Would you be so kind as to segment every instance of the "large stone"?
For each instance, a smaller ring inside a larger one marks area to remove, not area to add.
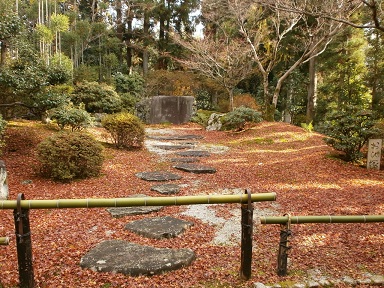
[[[184,151],[175,153],[176,155],[184,157],[205,157],[210,156],[210,153],[207,151],[193,150],[189,150],[191,151]]]
[[[194,223],[183,220],[175,218],[168,216],[164,216],[166,217],[153,218],[138,220],[126,224],[125,229],[129,230],[133,232],[146,237],[155,239],[168,238],[173,238],[182,233],[189,227],[193,226]]]
[[[164,206],[132,206],[130,207],[119,207],[107,208],[106,210],[115,218],[120,218],[125,216],[134,215],[148,214],[154,212],[160,211],[163,207]],[[130,197],[136,198],[149,197],[151,197],[144,194],[136,194],[128,197]]]
[[[222,124],[221,120],[224,115],[225,117],[225,114],[213,113],[209,117],[206,129],[208,131],[217,131],[221,129],[222,125]]]
[[[163,171],[155,171],[153,172],[141,172],[134,174],[139,178],[148,181],[164,181],[177,180],[183,178],[180,176],[169,172]]]
[[[179,124],[189,122],[190,119],[193,113],[193,104],[196,99],[192,96],[155,96],[151,98],[150,115],[150,124],[164,123],[168,123]]]
[[[156,185],[151,187],[151,190],[154,191],[158,192],[158,193],[167,195],[172,194],[177,194],[180,190],[180,186],[175,184],[163,184],[161,185]]]
[[[193,173],[200,174],[216,173],[216,169],[212,167],[201,165],[194,164],[190,163],[183,163],[173,166],[175,168],[184,171]]]
[[[158,248],[140,245],[120,240],[109,240],[101,243],[89,251],[86,255],[81,258],[80,265],[83,268],[87,268],[94,271],[103,272],[121,273],[127,275],[135,276],[142,275],[150,275],[159,274],[165,271],[175,270],[190,265],[195,258],[195,253],[190,249],[180,249]]]

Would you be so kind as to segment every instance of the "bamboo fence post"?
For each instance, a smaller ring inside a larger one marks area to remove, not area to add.
[[[24,194],[20,193],[17,200],[17,207],[14,211],[14,215],[16,238],[17,251],[18,263],[20,288],[34,288],[34,277],[32,255],[32,247],[30,226],[29,217],[29,209],[25,209],[21,207],[21,201],[24,200]]]
[[[251,276],[252,251],[253,220],[253,208],[251,198],[251,193],[248,189],[244,192],[248,195],[248,202],[241,205],[241,230],[242,228],[241,237],[241,260],[240,275],[241,279],[248,280]]]
[[[291,236],[290,224],[290,217],[288,214],[288,221],[283,225],[282,226],[280,233],[280,238],[278,256],[278,263],[277,272],[278,276],[286,276],[287,274],[288,254],[288,252],[290,248],[288,245],[289,241],[288,237]]]

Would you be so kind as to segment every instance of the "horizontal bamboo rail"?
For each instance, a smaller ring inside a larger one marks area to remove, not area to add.
[[[0,237],[0,246],[4,245],[8,245],[9,243],[9,238],[7,237]]]
[[[248,198],[247,194],[241,194],[237,195],[214,195],[192,196],[164,197],[152,197],[130,198],[116,198],[112,199],[104,198],[76,199],[39,200],[20,200],[20,207],[24,209],[44,209],[67,208],[89,208],[112,207],[150,206],[163,206],[180,205],[203,204],[237,203],[243,204],[248,202]],[[251,202],[274,201],[276,200],[276,193],[259,193],[255,194],[251,194]],[[17,209],[17,200],[0,200],[0,209]]]
[[[290,216],[272,216],[258,217],[260,224],[285,224],[289,222],[292,224],[317,223],[367,223],[380,222],[384,222],[384,215],[359,215],[337,216],[333,216],[329,215],[325,216]]]

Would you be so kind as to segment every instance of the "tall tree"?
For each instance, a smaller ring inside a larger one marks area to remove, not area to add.
[[[303,12],[298,14],[298,11],[326,9],[330,11],[335,11],[349,15],[354,12],[354,7],[345,7],[341,10],[337,3],[332,0],[320,3],[316,1],[294,1],[282,0],[272,1],[268,0],[262,1],[242,1],[228,0],[229,13],[236,19],[238,27],[252,49],[255,61],[263,78],[265,114],[266,119],[273,120],[274,111],[275,111],[283,83],[296,68],[323,52],[332,39],[332,37],[338,33],[343,25],[339,22],[335,21],[325,20],[323,18],[309,17]],[[269,78],[271,73],[282,60],[289,64],[285,70],[274,74],[278,77],[275,86],[271,88]],[[293,5],[294,9],[286,9]]]
[[[7,52],[8,51],[11,39],[15,38],[21,31],[22,27],[21,19],[19,17],[17,13],[14,1],[8,0],[0,0],[0,67],[5,65]]]

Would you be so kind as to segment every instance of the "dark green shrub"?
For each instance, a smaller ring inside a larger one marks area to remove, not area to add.
[[[206,90],[200,89],[196,92],[195,96],[196,104],[196,108],[199,110],[211,110],[214,108],[212,104],[212,101],[210,93]]]
[[[105,84],[100,84],[96,82],[85,82],[80,83],[75,87],[75,91],[72,95],[72,100],[75,105],[78,105],[84,102],[86,111],[92,113],[113,113],[121,111],[121,106],[122,102],[120,97],[117,93],[112,87]]]
[[[241,106],[236,108],[232,111],[228,113],[224,116],[222,120],[222,125],[223,123],[221,130],[243,130],[245,126],[246,123],[257,123],[262,121],[262,118],[261,113],[253,109],[247,107]]]
[[[72,132],[62,131],[47,138],[38,145],[37,152],[38,159],[40,163],[40,171],[42,175],[61,181],[69,181],[78,178],[85,178],[98,176],[101,170],[104,158],[102,152],[104,147],[96,141],[91,135],[83,132]]]
[[[121,93],[129,93],[137,97],[139,97],[143,94],[144,90],[144,83],[145,83],[144,79],[141,75],[137,73],[133,73],[129,75],[125,75],[121,73],[116,73],[115,78],[116,92]]]
[[[144,127],[142,123],[139,118],[129,113],[124,112],[105,116],[102,120],[102,126],[109,132],[114,143],[118,148],[129,148],[142,147],[144,143],[145,132]]]
[[[64,129],[68,127],[73,131],[78,131],[90,126],[93,123],[93,119],[90,114],[86,111],[80,106],[79,108],[75,107],[71,104],[67,105],[63,105],[53,110],[51,117],[53,121],[54,119],[60,128],[60,129]]]
[[[326,115],[326,120],[318,130],[329,136],[323,140],[330,146],[337,150],[345,153],[345,161],[356,162],[361,159],[363,155],[361,152],[362,147],[366,144],[369,138],[378,133],[378,129],[374,127],[375,122],[372,118],[372,114],[369,112],[353,106],[349,106],[344,111],[337,111]]]
[[[196,123],[205,127],[208,125],[208,121],[212,113],[215,113],[212,111],[202,110],[198,110],[195,115],[194,114],[190,121]]]

